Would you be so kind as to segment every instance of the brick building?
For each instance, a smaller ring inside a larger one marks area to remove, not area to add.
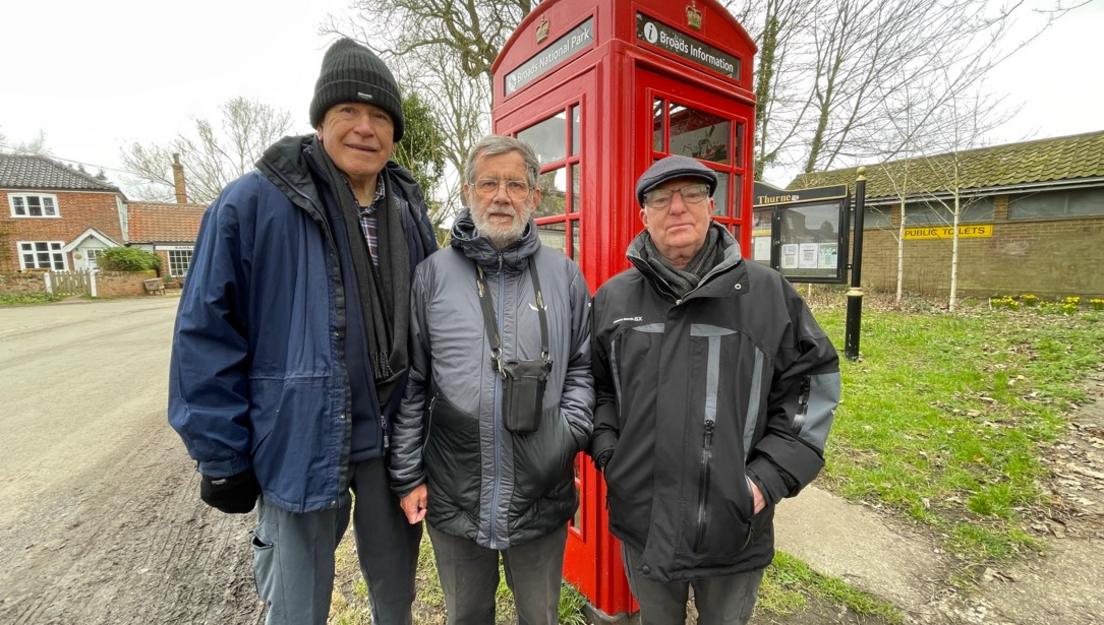
[[[125,198],[119,189],[105,180],[72,169],[45,157],[24,155],[0,154],[0,203],[6,210],[0,209],[0,273],[39,269],[49,269],[61,271],[94,268],[99,250],[125,243],[126,221]]]
[[[183,168],[177,157],[173,163],[176,203],[130,202],[118,188],[101,178],[91,176],[41,156],[0,154],[0,205],[6,205],[8,210],[0,212],[0,274],[39,270],[70,271],[97,268],[96,258],[101,250],[124,245],[150,250],[162,257],[162,275],[184,276],[187,271],[205,206],[187,202]]]
[[[868,165],[866,166],[867,192],[864,231],[863,284],[869,289],[891,291],[896,289],[898,245],[903,203],[905,224],[903,281],[906,292],[942,297],[949,292],[952,238],[951,211],[957,194],[960,208],[958,283],[959,294],[981,296],[1030,293],[1051,297],[1071,295],[1104,296],[1104,164],[1104,131]],[[857,167],[802,175],[790,183],[788,189],[855,184]]]
[[[162,259],[161,275],[182,277],[187,273],[200,223],[206,207],[199,204],[184,204],[145,202],[130,202],[128,206],[129,237],[127,245],[156,252]]]

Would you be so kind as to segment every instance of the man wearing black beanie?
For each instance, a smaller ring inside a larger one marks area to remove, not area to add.
[[[269,148],[252,172],[229,184],[205,213],[178,312],[170,371],[169,420],[198,464],[202,501],[226,513],[247,513],[257,506],[258,523],[252,537],[257,590],[266,603],[268,625],[322,625],[327,621],[334,576],[334,552],[351,519],[376,625],[409,625],[421,526],[408,525],[389,486],[386,463],[392,419],[407,383],[410,280],[415,265],[436,249],[422,191],[407,171],[389,159],[404,130],[401,95],[391,72],[370,49],[344,38],[327,49],[310,106],[311,135],[283,138]]]

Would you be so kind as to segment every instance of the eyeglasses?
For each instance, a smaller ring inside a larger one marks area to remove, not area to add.
[[[672,198],[676,192],[680,195],[683,204],[687,206],[697,206],[707,201],[710,198],[708,184],[689,184],[677,189],[658,189],[650,191],[644,194],[644,207],[655,210],[666,210],[670,206]]]
[[[507,194],[512,200],[518,201],[526,199],[530,193],[531,187],[526,181],[520,180],[501,180],[488,178],[478,180],[474,183],[474,187],[478,194],[485,197],[490,197],[496,194],[504,183]]]

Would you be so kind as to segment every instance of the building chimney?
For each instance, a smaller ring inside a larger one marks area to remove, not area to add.
[[[176,199],[177,203],[183,204],[188,203],[186,192],[184,169],[178,153],[174,153],[172,166]]]

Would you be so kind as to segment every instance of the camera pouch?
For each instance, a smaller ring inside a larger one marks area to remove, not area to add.
[[[503,381],[502,406],[501,404],[504,425],[507,430],[514,433],[523,434],[534,432],[538,429],[543,408],[543,397],[546,383],[552,363],[543,361],[509,361],[501,364],[500,369]]]
[[[482,266],[476,265],[476,280],[486,333],[490,344],[493,367],[502,379],[501,407],[505,429],[513,433],[523,434],[535,432],[539,427],[543,406],[543,398],[546,382],[552,367],[552,362],[549,355],[548,325],[543,297],[533,257],[529,256],[530,275],[533,285],[536,309],[539,317],[541,341],[541,360],[518,361],[501,359],[502,348],[494,311]]]

